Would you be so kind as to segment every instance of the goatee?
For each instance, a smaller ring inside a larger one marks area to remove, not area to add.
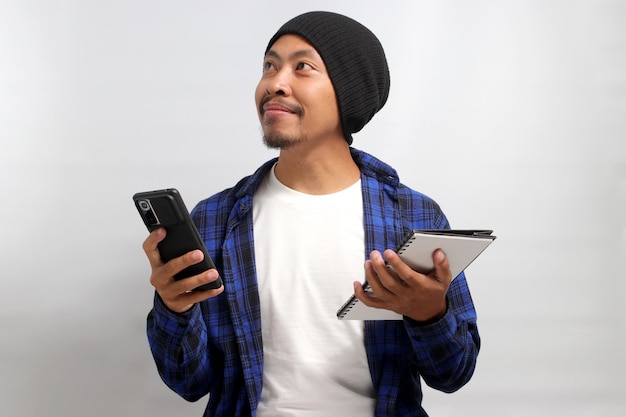
[[[268,148],[273,149],[286,150],[298,146],[306,141],[306,137],[302,136],[295,136],[287,135],[275,132],[271,132],[265,131],[263,134],[263,139],[264,143]]]
[[[306,135],[304,134],[297,136],[278,132],[273,126],[277,121],[273,118],[265,119],[265,105],[270,102],[270,101],[280,105],[297,116],[302,120],[304,113],[304,111],[301,106],[290,102],[280,97],[276,98],[271,96],[268,96],[261,101],[259,105],[259,113],[261,116],[263,135],[263,140],[266,146],[271,149],[278,149],[282,150],[292,148],[306,141]]]

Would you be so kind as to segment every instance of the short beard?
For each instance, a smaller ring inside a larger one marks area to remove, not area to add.
[[[268,148],[273,149],[286,150],[297,146],[307,141],[306,134],[299,136],[286,135],[273,131],[272,126],[275,122],[272,118],[262,123],[263,139],[264,143]],[[262,119],[265,113],[264,108],[265,104],[271,101],[274,101],[282,105],[295,114],[302,120],[304,113],[302,107],[296,104],[292,104],[280,97],[276,98],[268,96],[263,99],[259,105],[259,113]]]
[[[263,139],[264,143],[268,148],[272,149],[285,150],[293,148],[307,141],[306,136],[295,136],[287,135],[275,132],[269,132],[263,131]]]
[[[305,139],[300,137],[295,138],[287,136],[279,135],[264,135],[263,138],[264,143],[267,147],[271,149],[286,150],[297,146],[305,142]]]

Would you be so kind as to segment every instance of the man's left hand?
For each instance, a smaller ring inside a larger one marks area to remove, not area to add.
[[[365,270],[366,278],[372,290],[372,293],[366,293],[359,282],[354,283],[355,294],[359,300],[369,307],[388,309],[419,322],[431,322],[440,318],[446,313],[447,307],[446,295],[452,279],[447,258],[441,249],[437,249],[433,254],[434,270],[425,275],[412,270],[393,250],[386,250],[383,257],[379,251],[373,251],[370,255],[370,259],[365,262]],[[391,269],[386,265],[385,259],[391,267]]]

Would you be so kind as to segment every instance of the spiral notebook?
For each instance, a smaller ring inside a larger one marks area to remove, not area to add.
[[[455,230],[415,230],[408,234],[397,250],[398,256],[414,270],[421,273],[428,273],[433,269],[432,254],[438,248],[442,249],[448,258],[453,280],[472,263],[493,241],[496,237],[491,230]],[[392,311],[368,307],[359,301],[353,294],[336,313],[339,320],[401,320],[402,316]],[[363,286],[366,291],[372,291],[366,281]]]

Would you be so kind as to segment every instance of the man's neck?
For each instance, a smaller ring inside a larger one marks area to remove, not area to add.
[[[279,181],[288,187],[301,192],[314,195],[320,195],[334,193],[347,188],[355,183],[360,177],[360,170],[352,158],[347,142],[326,143],[322,146],[311,146],[306,143],[287,150],[281,150],[275,173]]]

